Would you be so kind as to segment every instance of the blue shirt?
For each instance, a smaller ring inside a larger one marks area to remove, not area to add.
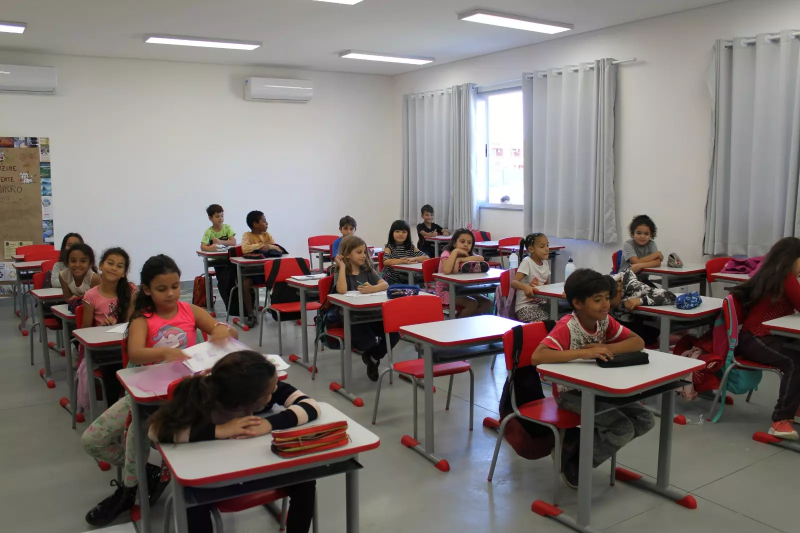
[[[338,253],[339,247],[343,238],[341,236],[335,240],[332,244],[331,248],[332,252],[332,258],[339,254]]]

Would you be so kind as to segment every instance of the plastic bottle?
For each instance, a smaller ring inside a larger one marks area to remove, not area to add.
[[[565,278],[564,276],[565,281],[566,281],[576,268],[572,258],[570,257],[565,267]]]
[[[518,268],[519,264],[519,260],[517,254],[518,253],[512,253],[509,257],[509,267],[510,269],[514,269]]]

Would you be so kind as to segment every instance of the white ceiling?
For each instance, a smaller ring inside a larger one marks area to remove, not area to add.
[[[231,64],[296,67],[308,69],[394,75],[424,67],[341,59],[337,54],[347,49],[435,57],[435,65],[531,44],[543,41],[722,2],[728,0],[366,0],[354,6],[302,0],[2,0],[0,20],[29,23],[23,35],[0,33],[0,49],[61,54]],[[457,13],[479,7],[542,19],[573,24],[574,30],[553,36],[459,21]],[[264,46],[252,52],[144,44],[143,35],[151,33],[261,41]]]

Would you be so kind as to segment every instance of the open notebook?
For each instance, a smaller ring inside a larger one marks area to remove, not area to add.
[[[198,373],[213,367],[213,365],[227,354],[244,350],[251,350],[251,348],[236,339],[229,338],[219,343],[206,342],[197,344],[182,351],[190,358],[183,361],[183,364],[194,373]],[[279,372],[285,370],[290,366],[280,356],[273,354],[265,354],[264,357],[274,364]]]

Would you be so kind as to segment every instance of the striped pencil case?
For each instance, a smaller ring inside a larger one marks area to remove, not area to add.
[[[345,446],[349,443],[349,437],[347,433],[348,425],[346,421],[339,421],[318,425],[301,427],[284,430],[277,430],[272,432],[273,441],[271,450],[282,458],[293,458],[338,448]]]

